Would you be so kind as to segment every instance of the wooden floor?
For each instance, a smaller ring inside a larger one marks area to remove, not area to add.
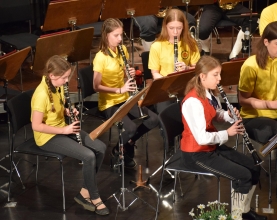
[[[0,167],[0,208],[0,219],[20,220],[25,219],[55,219],[66,220],[89,219],[119,219],[146,220],[155,218],[155,211],[157,202],[158,190],[161,177],[160,171],[152,175],[162,164],[163,147],[163,141],[158,127],[148,133],[149,155],[149,164],[146,163],[146,137],[138,141],[135,158],[138,164],[142,166],[142,180],[150,179],[149,186],[151,190],[140,188],[133,192],[134,184],[130,184],[130,180],[138,181],[138,167],[134,170],[125,170],[124,178],[110,167],[110,154],[112,147],[117,143],[118,137],[117,127],[112,127],[112,140],[107,150],[103,165],[97,177],[98,186],[101,197],[111,212],[108,216],[100,216],[85,210],[72,199],[78,193],[82,184],[82,167],[77,160],[69,158],[64,159],[64,171],[66,206],[66,212],[62,212],[62,199],[59,162],[53,159],[40,158],[39,183],[35,184],[35,175],[34,171],[35,157],[31,156],[17,155],[16,160],[23,158],[18,165],[19,171],[25,187],[23,189],[18,177],[14,172],[12,187],[12,203],[7,204],[7,184],[9,173]],[[174,180],[167,172],[164,176],[158,219],[163,220],[191,219],[188,213],[199,204],[206,204],[217,199],[217,182],[215,178],[209,177],[203,177],[197,178],[193,175],[181,174],[176,190],[176,202],[172,202],[172,192]],[[255,196],[259,196],[258,213],[263,214],[263,208],[268,208],[269,179],[264,171],[261,171],[261,188],[257,187],[251,205],[255,209]],[[1,114],[2,122],[0,126],[0,166],[9,167],[9,159],[5,157],[9,154],[8,138],[8,127],[4,120],[5,114]],[[42,77],[30,70],[30,61],[28,60],[24,63],[23,80],[23,91],[37,87]],[[222,61],[226,61],[231,47],[231,37],[224,37],[220,46],[213,42],[213,55]],[[276,214],[266,214],[269,220],[277,220],[276,183],[275,163],[276,156],[272,156],[272,201],[271,206]],[[86,117],[83,124],[83,129],[89,133],[103,123],[100,119],[92,117]],[[221,179],[221,202],[226,202],[230,204],[230,182],[225,179]],[[18,74],[8,85],[11,92],[20,90],[20,78]],[[135,52],[135,63],[139,66],[141,62],[139,55],[142,51],[140,44],[134,43],[139,52]],[[72,77],[70,85],[71,92],[77,92],[76,78]],[[108,131],[98,138],[108,145]],[[100,39],[95,38],[92,49],[94,55],[97,48],[97,43]],[[80,61],[79,69],[89,64],[89,60]],[[267,156],[262,166],[268,171],[269,161]],[[120,208],[115,197],[119,200],[121,205],[125,202],[126,211]],[[228,143],[230,147],[234,146],[235,141],[233,137]],[[123,197],[119,195],[122,188],[126,189]],[[227,125],[218,125],[218,129],[224,129]],[[30,135],[32,130],[28,127],[27,131]],[[180,185],[184,193],[181,197]],[[14,203],[16,207],[8,207]],[[253,38],[254,45],[257,39]],[[23,139],[23,130],[20,138]],[[260,146],[255,144],[256,149]],[[94,105],[97,103],[89,103]]]

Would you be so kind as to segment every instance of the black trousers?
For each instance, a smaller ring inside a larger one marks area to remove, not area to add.
[[[274,119],[269,118],[265,117],[257,117],[259,118],[243,119],[243,123],[246,130],[250,138],[262,144],[266,144],[270,138],[277,134],[277,121]]]
[[[250,11],[249,9],[240,4],[237,4],[234,9],[230,10],[222,10],[217,3],[210,5],[206,5],[203,7],[203,11],[200,18],[199,33],[199,37],[202,41],[208,38],[210,34],[213,30],[217,23],[221,20],[229,20],[237,24],[237,25],[242,27],[242,31],[244,32],[246,28],[246,27],[250,27],[250,24],[249,17],[233,18],[228,18],[227,15],[238,14],[249,13]],[[258,25],[257,20],[259,19],[256,17],[252,17],[251,28],[251,33],[255,31]]]
[[[149,109],[145,107],[142,107],[142,112],[148,116],[147,118],[143,120],[141,124],[137,127],[136,123],[133,120],[141,117],[139,111],[137,103],[135,106],[133,106],[126,116],[124,116],[122,120],[123,124],[123,133],[122,131],[123,144],[126,144],[131,138],[134,142],[138,139],[144,134],[146,133],[157,126],[159,122],[158,120],[158,116],[153,112]],[[120,103],[105,110],[102,112],[104,113],[106,118],[110,118],[124,103]]]
[[[260,174],[260,166],[256,166],[252,158],[241,153],[225,145],[220,145],[222,146],[217,146],[216,150],[211,152],[182,152],[181,161],[187,168],[198,171],[207,171],[219,176],[227,178],[232,181],[232,186],[235,191],[243,194],[247,194],[252,187],[258,183]]]

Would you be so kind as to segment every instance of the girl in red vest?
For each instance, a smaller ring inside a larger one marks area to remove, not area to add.
[[[202,56],[196,65],[195,70],[195,76],[188,82],[185,93],[185,97],[182,103],[182,119],[184,126],[184,130],[182,134],[181,146],[182,154],[182,162],[187,168],[198,171],[207,171],[222,177],[226,177],[232,181],[232,191],[231,195],[232,201],[232,214],[237,214],[237,219],[264,220],[267,218],[259,215],[250,209],[251,199],[259,179],[260,171],[260,166],[255,165],[253,159],[223,144],[228,141],[228,137],[238,134],[243,134],[244,130],[243,125],[240,125],[241,120],[234,122],[231,113],[222,109],[220,103],[213,94],[213,90],[215,90],[221,79],[221,65],[218,60],[210,56]],[[226,130],[217,131],[214,125],[213,120],[220,122],[227,122],[234,123]],[[235,108],[234,110],[238,118],[240,118],[239,111]]]

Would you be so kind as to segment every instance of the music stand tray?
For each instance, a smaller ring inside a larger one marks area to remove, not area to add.
[[[43,31],[56,30],[64,28],[69,28],[76,25],[76,24],[81,25],[96,22],[98,21],[101,9],[102,4],[102,0],[73,0],[69,1],[55,2],[50,2],[48,6],[43,27],[42,28]]]
[[[36,72],[43,70],[46,62],[51,56],[55,55],[59,55],[64,57],[70,62],[75,62],[87,59],[89,56],[93,39],[94,30],[93,26],[89,28],[86,28],[74,31],[72,31],[60,34],[53,35],[46,37],[40,38],[37,40],[35,57],[34,60],[33,70]]]
[[[172,98],[184,97],[184,91],[187,83],[194,75],[194,70],[188,70],[190,71],[175,72],[166,76],[161,78],[155,79],[149,87],[150,87],[147,91],[144,98],[141,103],[141,106],[147,106],[155,104],[161,102],[166,101]]]

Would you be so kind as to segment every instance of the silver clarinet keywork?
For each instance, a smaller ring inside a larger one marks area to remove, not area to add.
[[[178,43],[177,36],[174,36],[174,71],[176,71],[177,73],[178,69],[176,65],[177,61],[178,63]]]
[[[126,70],[126,74],[128,79],[132,79],[131,82],[135,82],[134,78],[130,75],[130,66],[126,58],[125,54],[121,45],[119,43],[118,48],[120,53],[122,57]],[[130,96],[132,96],[138,93],[137,87],[135,84],[136,90],[128,93],[130,93]]]
[[[72,123],[76,121],[79,121],[78,117],[74,115],[73,108],[74,110],[74,108],[71,103],[69,92],[69,88],[68,81],[65,85],[64,83],[64,92],[66,101],[66,105],[68,106],[70,117],[69,115],[70,119],[71,124]],[[80,133],[76,133],[76,137],[77,141],[81,146],[82,144],[82,142]]]
[[[121,45],[119,43],[118,48],[118,49],[122,57],[126,70],[126,74],[128,79],[132,79],[131,82],[135,82],[134,78],[131,76],[129,71],[130,67],[130,66],[126,58],[125,54]],[[141,106],[140,108],[140,103],[138,103],[138,108],[140,116],[141,119],[149,117],[147,116],[149,115],[145,115],[142,111]],[[130,96],[129,100],[131,98],[139,92],[137,89],[137,86],[135,85],[136,88],[135,91],[131,92],[129,92]]]
[[[255,165],[259,165],[264,162],[263,161],[259,156],[256,151],[256,150],[250,140],[247,133],[246,132],[244,127],[243,138],[245,143],[248,150],[251,154],[253,158]],[[217,87],[220,93],[222,98],[225,102],[227,106],[227,107],[231,113],[234,120],[237,121],[239,120],[234,110],[232,105],[230,103],[221,85],[219,84],[218,83]]]

